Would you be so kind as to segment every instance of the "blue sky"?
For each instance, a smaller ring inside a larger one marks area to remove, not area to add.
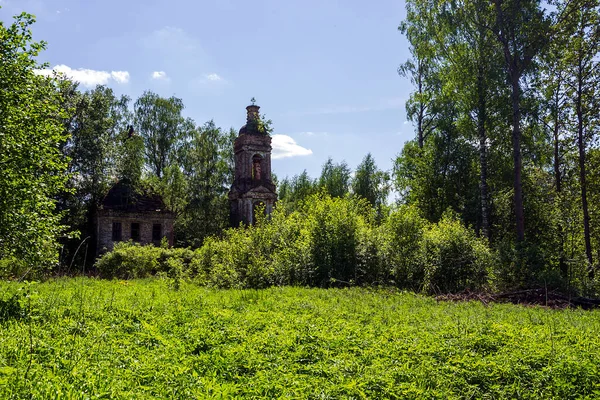
[[[408,44],[397,28],[405,14],[404,1],[314,0],[295,1],[257,0],[252,1],[230,0],[119,0],[0,0],[0,19],[7,22],[17,12],[26,11],[37,16],[33,39],[48,41],[48,48],[39,59],[81,81],[83,89],[104,82],[118,93],[127,94],[135,100],[144,90],[152,90],[161,95],[181,97],[186,106],[185,115],[201,124],[212,118],[218,126],[240,128],[245,122],[245,107],[254,96],[264,116],[272,120],[274,129],[274,152],[273,171],[281,178],[301,173],[305,168],[313,178],[320,174],[321,167],[330,155],[337,162],[344,160],[354,169],[369,151],[382,169],[391,169],[393,158],[400,152],[404,142],[414,137],[414,127],[406,121],[404,104],[411,91],[410,83],[396,73],[398,65],[408,58]]]

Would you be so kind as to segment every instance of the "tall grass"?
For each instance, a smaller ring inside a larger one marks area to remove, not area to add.
[[[0,398],[333,398],[591,398],[600,396],[600,312],[560,311],[504,305],[485,306],[479,303],[438,303],[431,298],[391,290],[274,288],[258,290],[213,290],[183,282],[177,291],[168,280],[107,281],[79,278],[30,284],[0,283]]]

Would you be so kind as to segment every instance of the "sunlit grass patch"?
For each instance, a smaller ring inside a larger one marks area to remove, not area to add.
[[[184,283],[178,291],[163,280],[107,281],[78,278],[31,284],[0,283],[1,301],[18,296],[19,312],[0,320],[0,398],[154,398],[205,398],[209,397],[281,398],[578,398],[599,396],[598,366],[600,362],[600,315],[597,311],[555,310],[499,304],[487,306],[477,302],[439,303],[432,298],[390,290],[275,288],[259,290],[215,290]]]

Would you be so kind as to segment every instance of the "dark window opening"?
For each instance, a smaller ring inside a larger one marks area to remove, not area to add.
[[[161,224],[153,224],[152,236],[152,240],[155,242],[160,242],[162,238],[162,228]]]
[[[140,224],[138,223],[132,223],[131,226],[131,239],[134,241],[139,242],[140,240]]]
[[[122,227],[121,222],[113,222],[112,227],[112,241],[116,242],[117,241],[121,241],[122,239]]]

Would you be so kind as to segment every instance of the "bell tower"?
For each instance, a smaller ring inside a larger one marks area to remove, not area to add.
[[[274,204],[277,199],[276,188],[272,181],[271,168],[271,137],[260,120],[259,111],[260,107],[254,104],[254,98],[252,104],[247,107],[247,123],[240,129],[238,137],[234,140],[234,158],[235,168],[234,181],[229,193],[230,211],[230,220],[233,227],[239,226],[240,222],[247,224],[253,224],[256,219],[256,213],[263,209],[268,215],[272,212]]]

